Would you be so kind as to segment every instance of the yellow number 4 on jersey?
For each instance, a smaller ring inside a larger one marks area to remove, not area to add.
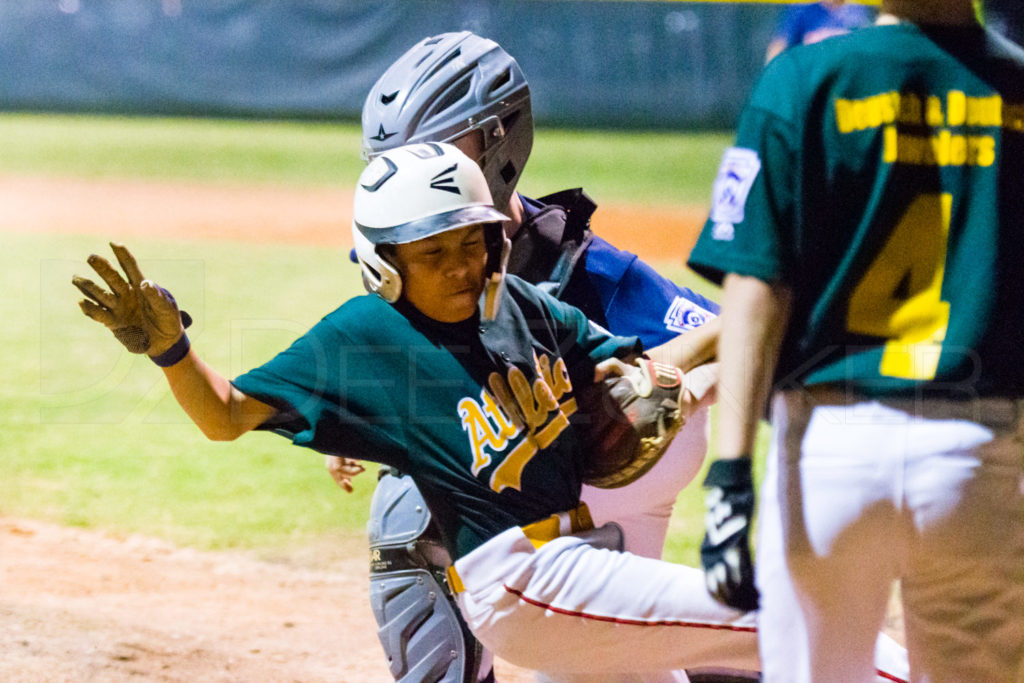
[[[848,331],[885,338],[886,343],[879,369],[881,376],[918,380],[934,380],[950,316],[949,303],[941,300],[952,204],[952,194],[921,194],[910,205],[852,295],[847,315]]]

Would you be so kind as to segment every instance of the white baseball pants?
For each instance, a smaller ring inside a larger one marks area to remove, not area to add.
[[[468,624],[479,640],[497,656],[521,667],[555,673],[564,672],[603,674],[626,672],[663,672],[686,667],[713,666],[757,670],[755,617],[724,607],[708,596],[702,570],[607,549],[592,541],[603,529],[562,536],[536,547],[520,527],[510,528],[455,562],[454,568],[462,585],[456,599]]]
[[[558,674],[600,674],[604,680],[613,674],[631,673],[646,681],[686,680],[681,669],[705,667],[757,671],[761,665],[757,651],[756,614],[744,614],[724,607],[708,596],[702,570],[603,548],[602,529],[564,535],[542,543],[517,526],[502,533],[455,562],[452,581],[463,616],[479,640],[496,655],[516,665],[545,672],[562,681]],[[906,670],[905,652],[889,638],[879,638],[880,666],[895,673],[886,680],[902,680]]]
[[[864,681],[873,679],[872,647],[884,616],[892,582],[900,577],[912,681],[1024,681],[1024,447],[1017,432],[1021,424],[1013,400],[983,399],[969,404],[935,401],[878,402],[850,400],[827,392],[815,390],[778,394],[773,401],[773,439],[762,492],[756,569],[761,598],[761,649],[765,682]]]

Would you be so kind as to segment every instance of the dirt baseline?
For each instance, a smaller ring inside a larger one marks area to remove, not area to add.
[[[117,180],[88,181],[66,178],[33,178],[0,176],[0,230],[39,232],[68,232],[120,239],[143,236],[177,239],[203,239],[351,247],[352,192],[325,188],[289,188],[277,186],[216,186],[194,183],[163,183]],[[704,206],[653,208],[642,205],[601,205],[592,220],[595,233],[651,262],[685,261],[707,214]]]

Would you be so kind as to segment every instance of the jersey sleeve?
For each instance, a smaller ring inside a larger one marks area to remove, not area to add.
[[[583,312],[573,306],[563,302],[544,292],[539,292],[547,301],[555,316],[565,328],[567,340],[572,341],[572,347],[582,351],[592,362],[596,363],[614,356],[622,358],[641,353],[643,346],[638,336],[617,336],[598,324],[588,319]]]
[[[611,357],[626,358],[640,355],[644,347],[637,336],[616,336],[600,325],[587,318],[581,310],[556,298],[548,293],[513,277],[516,289],[534,301],[529,305],[537,307],[536,312],[546,318],[553,334],[553,342],[557,347],[557,352],[564,360],[574,386],[582,386],[593,381],[594,365]],[[535,315],[527,312],[528,319]]]
[[[587,249],[584,262],[587,289],[596,293],[600,300],[604,326],[614,334],[630,334],[639,336],[645,348],[652,348],[668,341],[683,332],[698,327],[717,315],[719,311],[718,305],[705,297],[664,277],[649,265],[630,252],[620,250],[596,235]],[[563,296],[566,301],[573,303],[569,296]],[[575,294],[575,290],[566,293]]]
[[[401,415],[380,415],[380,401],[370,402],[366,386],[381,383],[371,376],[361,377],[369,366],[359,359],[359,346],[348,344],[333,322],[325,318],[285,350],[266,363],[235,378],[232,383],[238,390],[276,408],[279,413],[257,428],[273,431],[292,440],[294,444],[332,455],[349,455],[359,452],[359,458],[401,467],[404,463],[404,450],[389,430],[389,416],[392,428],[400,426]]]
[[[788,55],[783,53],[769,64],[741,115],[735,145],[725,150],[713,188],[711,213],[690,256],[688,266],[719,285],[729,272],[755,277],[768,282],[785,281],[794,260],[781,245],[792,244],[786,238],[796,227],[795,197],[799,171],[799,134],[796,109],[799,96],[799,75]]]

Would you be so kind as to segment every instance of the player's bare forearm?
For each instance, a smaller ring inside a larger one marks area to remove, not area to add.
[[[677,367],[686,372],[699,365],[706,363],[715,357],[718,338],[721,328],[721,318],[714,318],[700,327],[687,331],[665,343],[646,351],[647,355],[654,360]]]
[[[725,279],[720,320],[722,327],[718,343],[718,358],[721,364],[718,389],[719,411],[719,455],[725,459],[752,454],[757,424],[768,396],[782,338],[789,318],[791,295],[790,290],[782,285],[766,283],[756,278],[731,274]]]
[[[212,440],[221,441],[232,440],[262,424],[276,412],[275,408],[259,401],[235,389],[228,380],[210,367],[192,349],[186,357],[171,367],[164,368],[165,375],[175,397],[180,405],[205,435]]]
[[[133,353],[146,354],[163,369],[177,401],[207,437],[213,440],[232,440],[256,427],[274,414],[275,409],[234,389],[230,382],[203,362],[191,347],[184,329],[192,322],[190,316],[180,310],[173,296],[168,291],[145,278],[134,256],[126,246],[112,242],[110,246],[121,270],[117,269],[106,259],[96,254],[89,255],[87,262],[102,279],[106,288],[87,278],[74,276],[71,283],[86,297],[78,302],[84,315],[108,328],[117,340]]]

